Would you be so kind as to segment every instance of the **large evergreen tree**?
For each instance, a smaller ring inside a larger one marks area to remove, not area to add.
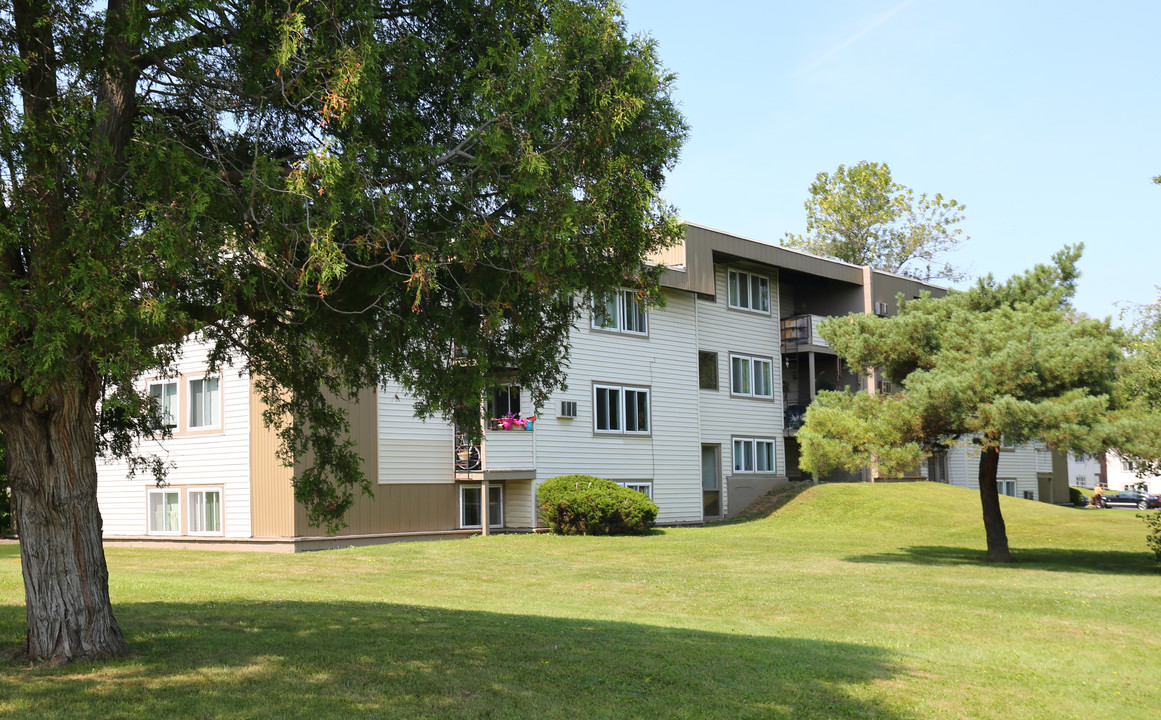
[[[817,474],[872,465],[889,474],[913,467],[932,452],[958,442],[974,442],[980,457],[978,480],[990,561],[1011,560],[998,494],[996,476],[1001,444],[1042,440],[1058,450],[1092,454],[1133,442],[1139,452],[1156,457],[1156,450],[1141,434],[1142,428],[1158,426],[1157,418],[1140,408],[1120,407],[1114,393],[1124,358],[1124,335],[1108,323],[1075,313],[1069,302],[1074,292],[1080,247],[1058,252],[1052,265],[1042,265],[1000,284],[987,276],[968,291],[901,302],[897,317],[858,315],[826,320],[819,330],[852,368],[876,368],[903,389],[894,394],[823,392],[808,410],[804,426],[799,432],[803,468]]]
[[[655,297],[658,271],[642,262],[647,253],[677,238],[681,230],[657,194],[686,132],[651,42],[628,37],[617,4],[604,0],[346,0],[342,2],[158,1],[15,0],[0,3],[0,107],[0,420],[21,543],[28,621],[27,656],[58,661],[123,654],[127,646],[111,611],[96,494],[96,457],[101,453],[132,454],[134,437],[165,432],[136,380],[145,369],[168,367],[189,336],[212,343],[215,363],[233,359],[254,377],[284,438],[287,458],[314,456],[294,489],[316,523],[337,522],[366,481],[344,438],[345,420],[326,400],[391,377],[417,393],[420,411],[469,418],[491,371],[509,367],[539,398],[562,380],[575,297],[623,285]]]

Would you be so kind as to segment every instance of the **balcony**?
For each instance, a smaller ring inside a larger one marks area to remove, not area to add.
[[[782,353],[789,353],[803,352],[811,350],[829,349],[829,344],[817,331],[818,323],[827,318],[817,315],[797,315],[780,320]]]
[[[511,425],[507,427],[492,420],[485,430],[483,440],[477,444],[471,442],[467,434],[459,432],[455,433],[455,468],[457,477],[461,479],[509,479],[532,478],[535,470],[534,423],[527,423],[522,426]]]
[[[804,422],[806,411],[806,407],[799,404],[787,405],[784,411],[784,433],[788,436],[792,436],[796,434],[797,430],[801,428]]]

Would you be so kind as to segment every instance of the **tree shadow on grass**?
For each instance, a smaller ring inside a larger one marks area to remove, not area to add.
[[[896,552],[849,556],[845,560],[858,563],[906,563],[924,565],[977,565],[1018,570],[1028,569],[1103,574],[1155,575],[1160,571],[1148,552],[1106,551],[1060,548],[1012,548],[1013,563],[991,563],[986,560],[986,551],[961,547],[937,546],[910,546]]]
[[[370,603],[216,603],[158,603],[118,605],[117,610],[135,655],[127,660],[50,669],[0,663],[0,716],[136,718],[181,717],[309,718],[861,718],[902,719],[904,715],[866,699],[866,686],[907,673],[882,648],[790,638],[752,637],[615,622],[543,617]],[[8,639],[23,621],[23,608],[0,607],[0,629]]]
[[[707,524],[716,525],[724,525],[744,523],[767,519],[806,490],[814,487],[812,483],[803,481],[792,481],[776,487],[758,499],[738,515],[728,519]]]

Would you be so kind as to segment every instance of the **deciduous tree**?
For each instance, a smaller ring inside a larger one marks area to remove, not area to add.
[[[396,0],[292,3],[272,2],[16,0],[0,3],[0,107],[0,419],[20,536],[28,621],[27,656],[58,661],[124,654],[127,646],[110,607],[96,495],[96,456],[132,454],[134,436],[164,434],[155,408],[135,381],[146,368],[165,372],[190,336],[209,342],[218,367],[231,360],[253,377],[283,438],[288,462],[310,451],[315,464],[298,478],[294,493],[316,523],[335,523],[367,482],[345,437],[346,419],[327,399],[395,377],[420,397],[419,411],[469,418],[491,372],[506,367],[539,398],[564,378],[568,331],[578,312],[569,299],[624,285],[655,298],[657,273],[642,257],[680,236],[680,227],[657,193],[686,133],[651,41],[629,38],[615,3],[602,0]],[[139,457],[138,469],[163,469]]]
[[[965,292],[900,302],[899,314],[891,319],[861,314],[822,322],[820,331],[851,367],[876,368],[903,389],[894,394],[823,392],[810,407],[798,436],[802,449],[801,466],[818,475],[837,468],[852,470],[872,464],[888,474],[916,466],[935,450],[956,443],[973,442],[980,456],[978,479],[989,561],[1009,561],[1011,557],[999,502],[996,476],[1001,444],[1042,440],[1058,450],[1090,455],[1137,440],[1139,449],[1156,456],[1156,449],[1139,441],[1141,429],[1159,424],[1157,416],[1119,405],[1113,393],[1124,358],[1124,335],[1105,320],[1091,319],[1071,309],[1080,248],[1069,248],[1054,256],[1054,261],[999,284],[990,275]]]
[[[862,161],[849,168],[840,165],[833,174],[820,171],[810,189],[810,197],[804,204],[807,214],[806,234],[786,234],[784,244],[820,255],[926,280],[939,278],[960,279],[964,275],[941,257],[967,238],[957,226],[962,221],[964,206],[953,199],[944,200],[942,195],[915,194],[911,189],[894,182],[888,164]]]

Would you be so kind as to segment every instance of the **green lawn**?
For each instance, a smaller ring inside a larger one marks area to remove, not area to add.
[[[108,550],[114,603],[135,655],[124,661],[49,669],[0,660],[0,717],[187,718],[1003,718],[1155,718],[1161,705],[1161,575],[1153,564],[1136,511],[1072,509],[1002,498],[1017,565],[986,565],[977,493],[931,484],[854,485],[812,487],[759,517],[705,528],[665,529],[645,538],[564,538],[545,535],[501,536],[289,555],[122,549]],[[0,647],[15,648],[25,630],[18,548],[0,545]]]

